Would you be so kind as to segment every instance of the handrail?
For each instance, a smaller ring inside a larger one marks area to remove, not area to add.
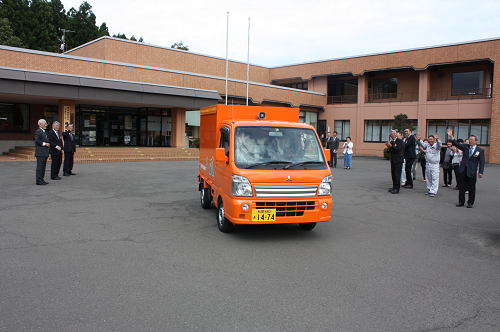
[[[417,92],[410,92],[388,93],[382,93],[370,94],[366,94],[366,102],[369,103],[398,102],[418,101],[419,94],[417,90]]]
[[[483,99],[492,97],[492,88],[475,88],[473,89],[460,89],[446,90],[428,91],[428,96],[427,100],[448,100],[453,99],[451,100],[460,99]]]
[[[338,96],[328,96],[327,99],[327,104],[350,104],[357,103],[358,101],[358,95],[342,95]]]

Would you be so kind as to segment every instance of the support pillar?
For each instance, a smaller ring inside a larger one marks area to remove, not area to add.
[[[355,113],[355,118],[351,120],[350,124],[351,132],[351,137],[353,141],[358,142],[354,147],[358,146],[357,153],[359,154],[363,154],[366,152],[363,152],[365,147],[364,140],[364,130],[365,108],[366,95],[368,92],[368,76],[366,75],[357,76],[358,80],[358,93],[357,110]],[[355,149],[353,147],[353,154]]]
[[[425,131],[427,130],[426,124],[427,126],[427,101],[428,91],[430,91],[430,74],[429,70],[420,70],[419,73],[419,86],[418,109],[417,113],[418,127],[418,132],[421,136],[423,140],[429,134]]]
[[[65,130],[66,125],[69,123],[74,125],[73,129],[73,133],[75,129],[75,101],[73,100],[67,100],[61,99],[58,103],[58,118],[61,125],[61,129],[60,130],[61,132]]]
[[[171,110],[171,147],[180,148],[185,148],[185,137],[186,115],[186,109],[180,108],[175,108]]]

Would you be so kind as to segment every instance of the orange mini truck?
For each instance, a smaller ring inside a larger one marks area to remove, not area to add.
[[[200,154],[198,179],[202,208],[209,209],[213,200],[217,210],[217,222],[219,230],[226,233],[231,231],[234,224],[281,224],[298,223],[301,229],[312,230],[318,222],[330,221],[332,204],[332,175],[327,162],[330,155],[328,150],[323,150],[316,132],[312,126],[299,122],[299,109],[289,108],[230,105],[217,105],[200,110]]]

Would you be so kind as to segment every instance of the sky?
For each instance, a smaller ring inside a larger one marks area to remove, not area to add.
[[[254,0],[250,1],[200,0],[143,0],[139,1],[123,0],[87,0],[96,16],[98,27],[105,21],[111,34],[123,33],[129,38],[133,35],[138,39],[142,36],[145,43],[169,47],[176,42],[182,41],[193,52],[226,58],[227,11],[229,14],[229,59],[247,63],[248,43],[250,47],[249,60],[251,64],[272,67],[362,55],[442,45],[500,37],[500,0],[465,1],[461,0],[422,0],[416,1],[394,0]],[[72,7],[78,9],[83,0],[61,0],[67,12]],[[247,38],[250,17],[250,43]]]

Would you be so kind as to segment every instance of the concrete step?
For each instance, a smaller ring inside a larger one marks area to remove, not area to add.
[[[179,148],[157,147],[77,147],[74,159],[75,163],[110,162],[132,162],[178,160],[199,160],[199,149],[195,148]],[[35,147],[17,147],[3,154],[4,159],[16,158],[16,160],[36,160],[35,153]],[[48,163],[52,162],[49,156]]]

